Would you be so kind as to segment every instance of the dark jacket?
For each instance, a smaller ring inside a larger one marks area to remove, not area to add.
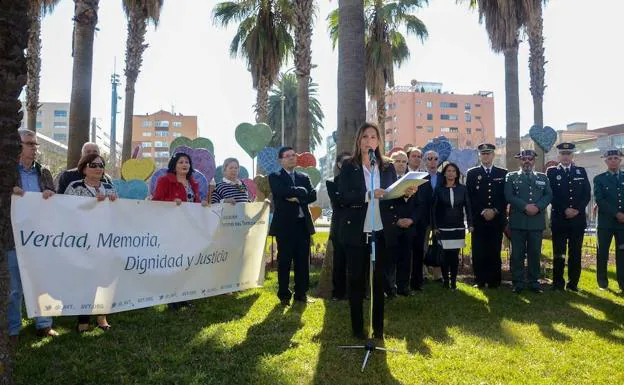
[[[417,231],[422,231],[428,227],[431,223],[431,208],[433,201],[433,193],[436,186],[432,186],[430,182],[429,183],[425,183],[419,186],[415,199],[414,205],[416,210],[415,215],[417,219],[416,224]],[[444,178],[440,172],[437,172],[437,184],[439,185]],[[432,176],[428,175],[423,179],[430,181]]]
[[[617,221],[616,215],[620,212],[624,212],[624,204],[621,199],[624,194],[624,173],[619,170],[619,178],[613,175],[609,170],[594,177],[594,194],[596,203],[598,206],[598,221],[597,228],[614,229],[621,231],[624,230],[624,224]]]
[[[66,189],[72,182],[83,179],[84,177],[83,173],[79,172],[77,168],[66,170],[61,173],[58,180],[58,187],[55,191],[60,194],[64,194]],[[104,174],[101,180],[103,182],[110,184],[112,183],[110,176]]]
[[[158,178],[156,187],[152,199],[154,201],[174,201],[179,198],[183,202],[187,202],[187,195],[186,190],[183,184],[177,181],[177,176],[173,173],[168,173]],[[190,177],[189,182],[194,195],[194,202],[198,203],[201,201],[198,184],[192,176]]]
[[[333,181],[329,180],[326,180],[326,186],[332,210],[332,212],[329,237],[334,241],[340,241],[339,228],[340,216],[343,209],[342,205],[339,201],[339,196],[338,185],[340,181],[340,175],[336,175]]]
[[[488,176],[482,165],[469,169],[466,176],[466,186],[470,200],[472,211],[472,216],[475,226],[489,226],[504,227],[506,224],[506,208],[507,204],[504,191],[507,170],[493,165]],[[490,221],[486,221],[481,214],[486,209],[494,209],[497,213],[495,217]]]
[[[591,196],[591,188],[586,171],[583,167],[571,166],[567,175],[562,165],[553,167],[549,167],[546,172],[553,194],[551,205],[551,227],[580,227],[585,228],[587,224],[586,215],[586,208],[589,203]],[[572,207],[580,212],[572,219],[565,219],[565,210]]]
[[[292,227],[296,225],[299,214],[299,208],[303,211],[307,229],[309,234],[314,234],[315,230],[308,206],[312,202],[316,201],[316,192],[312,186],[309,177],[303,173],[295,171],[295,184],[284,168],[269,175],[269,182],[273,198],[274,212],[270,228],[269,234],[276,236],[288,236],[291,232]],[[290,198],[297,198],[299,202],[292,202],[288,200]]]
[[[445,228],[465,228],[464,219],[467,217],[468,228],[472,226],[472,214],[470,202],[467,189],[464,185],[458,184],[453,188],[454,198],[454,203],[451,207],[450,192],[450,188],[440,184],[436,189],[434,193],[432,211],[432,227],[436,229]],[[464,214],[465,210],[466,216]]]

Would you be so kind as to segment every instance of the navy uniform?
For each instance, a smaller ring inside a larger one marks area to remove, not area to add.
[[[505,188],[505,197],[510,205],[509,223],[511,231],[511,265],[513,289],[517,294],[524,289],[524,258],[528,259],[528,275],[530,290],[537,292],[541,292],[538,281],[540,270],[540,264],[542,237],[545,226],[545,211],[552,199],[552,192],[547,176],[543,173],[536,172],[531,169],[528,173],[522,170],[507,173]],[[536,153],[532,150],[522,150],[515,158],[536,158]],[[531,204],[536,205],[538,209],[537,215],[529,215],[525,207]]]
[[[567,246],[568,262],[568,281],[567,286],[568,290],[578,291],[578,284],[581,273],[581,263],[582,245],[586,224],[586,208],[591,198],[591,189],[586,170],[573,164],[567,166],[561,164],[548,168],[546,173],[548,177],[553,194],[551,210],[551,219],[553,258],[553,289],[565,289],[564,272]],[[562,143],[557,146],[560,154],[570,154],[574,152],[576,146],[572,143]],[[578,210],[578,214],[571,218],[567,218],[565,212],[569,208]]]
[[[609,248],[613,237],[615,237],[616,243],[616,275],[620,290],[624,290],[624,221],[618,219],[618,215],[621,217],[624,212],[624,174],[619,168],[616,172],[609,170],[594,177],[594,194],[596,202],[598,206],[598,219],[597,234],[598,238],[597,259],[597,276],[598,284],[601,289],[606,289],[608,286],[607,267],[609,255]],[[621,161],[622,153],[620,150],[608,150],[603,157],[606,158],[616,156],[620,158],[618,162],[618,168]]]
[[[504,192],[505,180],[508,170],[494,166],[488,167],[481,165],[467,170],[466,183],[471,204],[474,229],[472,233],[472,247],[471,251],[475,282],[478,287],[484,287],[487,283],[488,287],[499,287],[501,282],[501,248],[503,233],[506,223],[506,202]],[[483,143],[478,146],[478,151],[482,153],[493,152],[496,148],[493,144]],[[495,217],[488,221],[483,215],[487,208],[495,212]]]

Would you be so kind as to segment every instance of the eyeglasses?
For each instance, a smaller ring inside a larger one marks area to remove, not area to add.
[[[436,162],[439,158],[437,157],[428,157],[427,160],[431,161],[436,160]]]
[[[97,162],[96,163],[92,162],[90,163],[88,163],[88,167],[93,169],[97,168],[104,169],[104,164]]]
[[[29,147],[39,147],[39,144],[35,142],[21,142],[22,145]]]

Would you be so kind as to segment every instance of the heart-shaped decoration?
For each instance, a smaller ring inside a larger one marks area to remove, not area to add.
[[[253,180],[246,178],[241,180],[244,185],[246,186],[249,193],[249,197],[252,202],[256,199],[257,193],[257,187]]]
[[[555,160],[551,160],[545,163],[547,164],[544,165],[544,169],[547,169],[551,167],[556,167],[558,165],[558,161]]]
[[[189,138],[183,136],[175,138],[170,145],[170,149],[171,153],[175,153],[178,147],[182,146],[186,146],[195,149],[206,149],[214,155],[214,146],[212,142],[208,138],[200,137],[192,140]]]
[[[122,164],[121,170],[121,174],[123,179],[127,181],[132,180],[139,180],[144,181],[148,179],[152,174],[155,170],[156,166],[153,160],[149,158],[143,159],[129,159]]]
[[[279,150],[274,147],[265,147],[258,153],[257,157],[257,161],[258,167],[263,169],[264,173],[268,174],[279,171],[281,167],[279,162],[278,157]]]
[[[254,125],[247,123],[242,123],[236,127],[235,136],[237,142],[251,158],[255,158],[258,153],[269,144],[273,136],[273,132],[267,124],[261,123]]]
[[[316,167],[317,163],[316,159],[312,153],[308,152],[305,152],[300,154],[296,154],[297,156],[297,166],[302,167]]]
[[[144,200],[148,196],[149,192],[148,187],[146,182],[142,180],[125,180],[117,179],[112,181],[113,187],[114,185],[116,191],[119,198],[127,199]]]
[[[313,189],[317,186],[321,179],[321,174],[319,170],[314,167],[296,167],[295,170],[306,174],[310,179]]]
[[[459,168],[461,172],[464,176],[469,169],[477,165],[479,160],[477,151],[473,149],[465,149],[461,150],[453,148],[448,158],[448,161],[456,164]]]
[[[201,200],[205,200],[207,198],[209,189],[209,183],[207,178],[198,170],[194,169],[193,177],[198,184],[199,193],[200,193]],[[167,175],[167,168],[162,168],[153,173],[149,183],[149,188],[150,194],[154,194],[157,184],[158,179],[163,176]]]
[[[533,125],[529,131],[529,135],[534,142],[545,152],[549,152],[552,147],[557,139],[557,134],[555,130],[551,127],[547,126],[543,127],[543,128],[537,125]]]
[[[257,195],[259,198],[261,193],[265,198],[269,197],[271,193],[270,186],[269,182],[267,177],[263,175],[256,175],[256,176],[253,180],[257,188]]]
[[[216,168],[214,178],[216,183],[221,182],[223,178],[223,166],[221,165]],[[244,166],[240,166],[239,169],[239,179],[247,179],[249,178],[249,174],[247,170]]]
[[[322,210],[321,207],[317,206],[309,206],[309,208],[312,219],[313,222],[317,220],[321,215],[322,214]]]
[[[437,152],[438,156],[438,166],[448,159],[450,155],[452,148],[451,144],[446,137],[442,136],[438,136],[440,137],[435,138],[430,141],[424,146],[422,150],[423,154],[431,150]]]
[[[215,160],[213,154],[206,149],[200,148],[191,148],[187,146],[180,146],[176,148],[176,153],[181,152],[189,155],[193,164],[193,168],[200,171],[204,176],[210,180],[214,178],[216,169],[215,164]]]

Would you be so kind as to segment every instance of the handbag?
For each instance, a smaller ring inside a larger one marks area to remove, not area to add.
[[[428,245],[428,247],[424,257],[424,265],[431,267],[441,267],[443,263],[444,251],[441,245],[438,241],[436,235],[431,235],[431,241]]]

